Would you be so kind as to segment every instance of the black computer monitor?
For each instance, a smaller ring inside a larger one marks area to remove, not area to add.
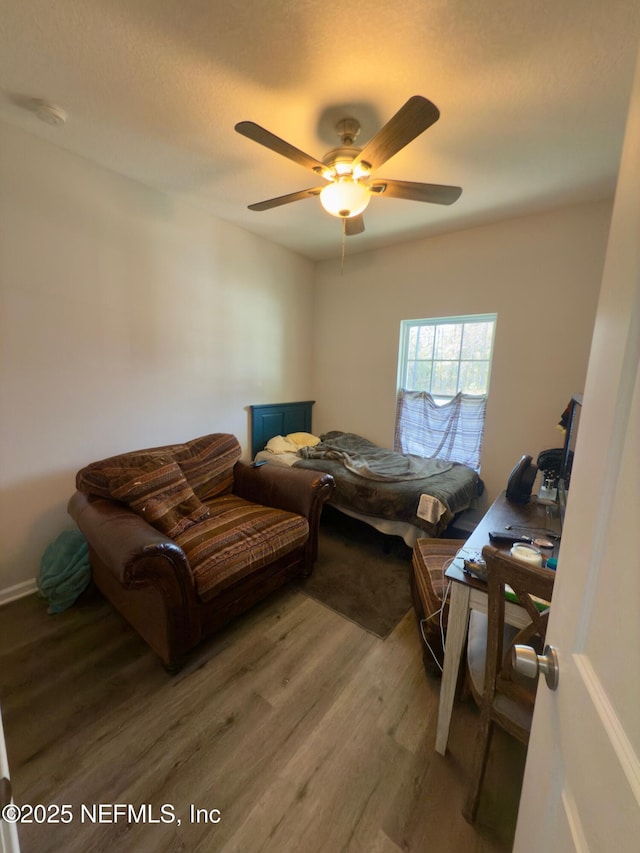
[[[564,523],[564,516],[566,511],[567,497],[569,489],[579,422],[583,399],[581,394],[575,394],[570,403],[561,464],[558,482],[557,501],[561,525]]]

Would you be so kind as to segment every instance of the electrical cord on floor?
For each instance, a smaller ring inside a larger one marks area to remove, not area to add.
[[[424,630],[424,625],[433,617],[440,611],[436,611],[436,612],[425,618],[420,621],[420,627],[422,638],[440,672],[442,672],[443,668],[434,651],[431,645],[427,639]]]

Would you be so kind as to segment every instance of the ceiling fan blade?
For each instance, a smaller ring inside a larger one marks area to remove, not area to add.
[[[372,170],[379,167],[420,134],[438,120],[440,114],[438,108],[427,99],[421,96],[413,96],[404,105],[368,143],[355,159],[354,163],[362,161],[369,163]]]
[[[259,211],[263,211],[310,197],[319,195],[321,191],[322,187],[317,187],[296,192],[249,205],[249,210]]]
[[[327,169],[326,165],[290,144],[254,122],[248,121],[243,121],[235,124],[235,130],[242,135],[291,160],[306,168],[311,170],[324,177],[323,173]]]
[[[454,203],[460,196],[463,190],[459,187],[415,182],[379,179],[370,182],[369,187],[372,192],[389,197],[446,205]]]
[[[362,214],[358,214],[358,215],[344,219],[345,227],[345,232],[346,236],[353,236],[364,232],[365,230],[364,222]]]

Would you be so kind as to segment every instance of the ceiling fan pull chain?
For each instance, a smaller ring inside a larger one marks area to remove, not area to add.
[[[343,224],[342,235],[341,262],[341,277],[344,273],[345,246],[346,238],[346,217],[343,217],[342,220]]]

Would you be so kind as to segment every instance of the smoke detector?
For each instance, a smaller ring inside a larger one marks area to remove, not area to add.
[[[67,120],[67,112],[59,106],[45,99],[20,95],[16,95],[11,98],[16,105],[32,113],[43,122],[53,126],[62,126]]]

